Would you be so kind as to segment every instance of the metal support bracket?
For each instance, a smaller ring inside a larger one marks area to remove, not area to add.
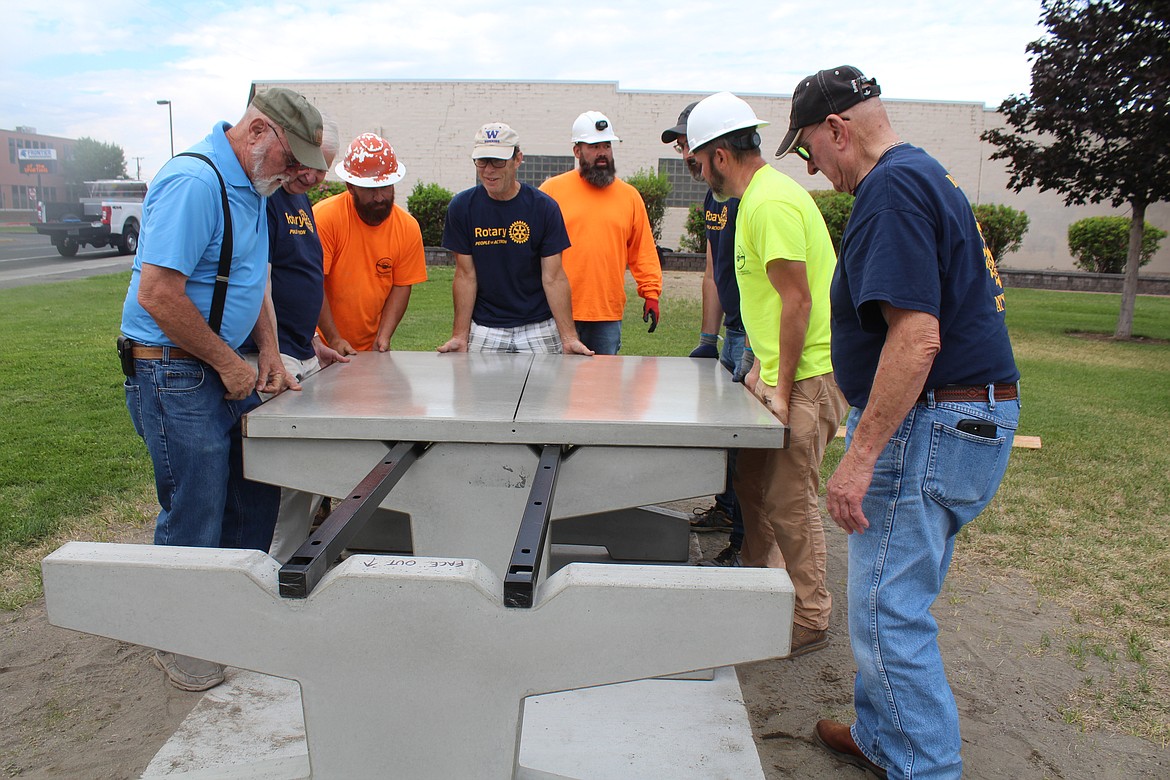
[[[517,535],[516,541],[504,582],[504,603],[505,607],[524,608],[532,607],[544,549],[547,538],[557,477],[563,453],[560,445],[545,445],[542,449],[529,497]]]
[[[420,442],[399,442],[391,447],[389,451],[349,495],[336,506],[325,521],[278,571],[279,594],[286,598],[306,598],[323,577],[331,564],[335,562],[377,509],[386,496],[431,444]]]

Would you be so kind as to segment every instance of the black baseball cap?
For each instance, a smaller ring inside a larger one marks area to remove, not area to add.
[[[686,106],[679,116],[675,126],[662,132],[661,139],[663,143],[670,143],[675,141],[680,137],[686,137],[687,131],[687,120],[690,114],[699,101],[695,101]]]
[[[863,73],[855,67],[845,65],[834,68],[823,70],[802,80],[793,92],[789,129],[776,153],[776,158],[790,153],[797,143],[800,129],[821,122],[831,114],[839,114],[861,102],[880,95],[881,90],[875,79],[865,77]]]

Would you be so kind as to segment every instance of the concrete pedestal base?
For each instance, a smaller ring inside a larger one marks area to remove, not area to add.
[[[718,669],[713,682],[647,680],[529,698],[525,703],[517,780],[569,778],[579,780],[708,780],[715,778],[762,780],[763,776],[734,668]],[[227,683],[209,692],[147,767],[142,780],[262,779],[297,780],[311,776],[297,683],[241,670],[229,670]]]
[[[316,778],[385,777],[428,779],[516,777],[525,700],[533,696],[787,655],[791,639],[793,591],[784,570],[570,564],[538,586],[532,609],[504,608],[501,580],[475,559],[353,555],[334,568],[304,601],[279,598],[276,560],[254,551],[69,543],[43,560],[47,615],[57,625],[300,681],[310,766]]]

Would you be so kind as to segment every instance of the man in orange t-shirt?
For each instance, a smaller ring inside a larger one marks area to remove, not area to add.
[[[573,126],[573,151],[578,163],[577,169],[549,179],[539,188],[559,204],[572,246],[562,252],[562,262],[571,287],[574,319],[580,341],[598,354],[617,354],[621,344],[621,322],[626,301],[625,272],[628,267],[637,285],[638,295],[644,299],[643,321],[651,321],[650,332],[655,330],[658,320],[662,278],[660,262],[643,200],[634,187],[616,177],[611,143],[620,140],[614,133],[606,116],[593,110],[579,115]]]
[[[422,234],[416,219],[394,203],[394,185],[405,176],[405,166],[397,159],[389,142],[374,133],[358,135],[334,170],[346,184],[347,191],[318,203],[313,209],[323,250],[325,296],[317,326],[327,344],[346,356],[357,351],[388,351],[395,331],[407,309],[412,285],[427,280]]]

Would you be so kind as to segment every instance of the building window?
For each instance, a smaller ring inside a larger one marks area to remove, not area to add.
[[[666,203],[667,207],[679,207],[686,208],[695,203],[702,203],[708,190],[707,183],[693,179],[681,157],[663,158],[658,159],[659,172],[667,175],[671,184],[671,190]]]
[[[573,169],[574,165],[574,157],[570,155],[531,155],[525,154],[524,159],[518,170],[517,177],[520,182],[538,187],[547,179]]]

